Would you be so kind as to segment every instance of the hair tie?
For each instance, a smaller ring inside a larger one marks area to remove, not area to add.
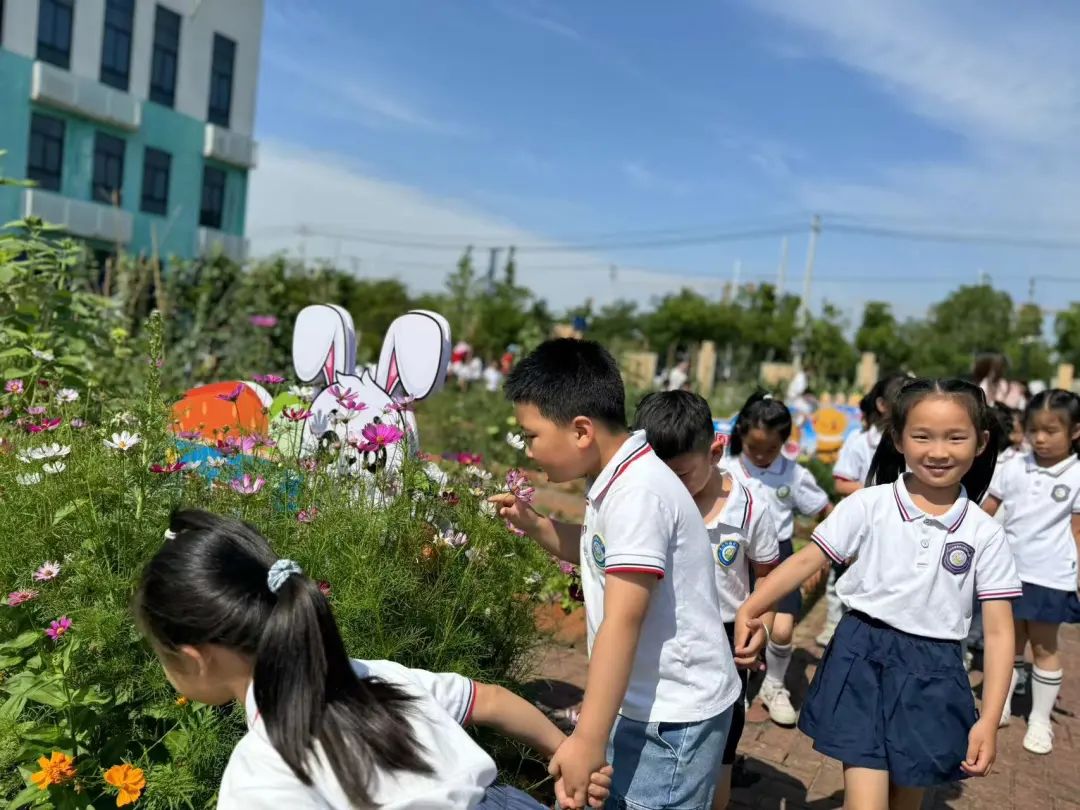
[[[766,393],[762,396],[763,401],[768,401],[773,399],[773,395],[770,393]]]
[[[164,539],[167,541],[171,541],[177,539],[177,533],[170,529],[166,529],[164,533]]]
[[[268,586],[270,591],[275,594],[278,592],[286,580],[293,574],[302,574],[303,570],[297,562],[284,558],[278,560],[270,567],[267,578]]]

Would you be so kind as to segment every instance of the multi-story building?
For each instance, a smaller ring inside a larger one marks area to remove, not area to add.
[[[129,253],[189,258],[219,250],[238,260],[246,255],[245,220],[248,173],[257,160],[253,129],[264,0],[0,0],[0,151],[0,177],[33,179],[35,188],[0,186],[0,223],[32,215],[60,225],[101,253],[121,247]]]

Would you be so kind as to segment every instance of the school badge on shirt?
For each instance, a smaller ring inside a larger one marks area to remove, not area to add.
[[[591,552],[593,560],[600,569],[604,569],[606,557],[606,550],[604,542],[602,538],[599,534],[595,534],[591,541]]]
[[[963,542],[958,541],[946,543],[942,561],[942,565],[950,572],[956,574],[966,573],[970,568],[975,551],[973,547]]]
[[[1058,503],[1064,502],[1068,499],[1070,492],[1070,488],[1062,483],[1054,487],[1051,492],[1051,496],[1054,501]]]
[[[777,497],[782,500],[788,499],[791,495],[791,491],[790,487],[786,485],[781,485],[783,486],[778,487],[776,491]]]
[[[735,561],[737,557],[739,549],[739,543],[734,540],[728,540],[719,544],[716,551],[716,558],[718,563],[725,567],[730,567]]]

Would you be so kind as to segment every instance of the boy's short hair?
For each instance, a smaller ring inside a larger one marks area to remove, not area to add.
[[[577,417],[584,416],[615,430],[626,430],[625,393],[622,378],[615,360],[605,348],[594,341],[560,338],[546,341],[519,362],[507,376],[504,386],[505,397],[513,404],[533,404],[543,417],[561,425],[567,424]]]
[[[635,429],[646,431],[646,438],[659,459],[666,461],[689,452],[709,452],[715,439],[715,433],[712,415],[708,402],[698,394],[682,390],[650,393],[639,402],[635,418]]]

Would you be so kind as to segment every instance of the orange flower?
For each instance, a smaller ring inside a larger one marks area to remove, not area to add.
[[[41,771],[31,775],[31,781],[44,791],[51,785],[59,785],[75,777],[76,773],[72,758],[61,752],[53,751],[50,758],[40,757],[38,761]]]
[[[104,779],[108,784],[118,788],[117,807],[122,807],[135,802],[140,796],[146,785],[146,781],[142,770],[125,763],[109,768],[104,775]]]
[[[182,695],[176,698],[175,703],[177,706],[182,707],[188,705],[189,699]]]

